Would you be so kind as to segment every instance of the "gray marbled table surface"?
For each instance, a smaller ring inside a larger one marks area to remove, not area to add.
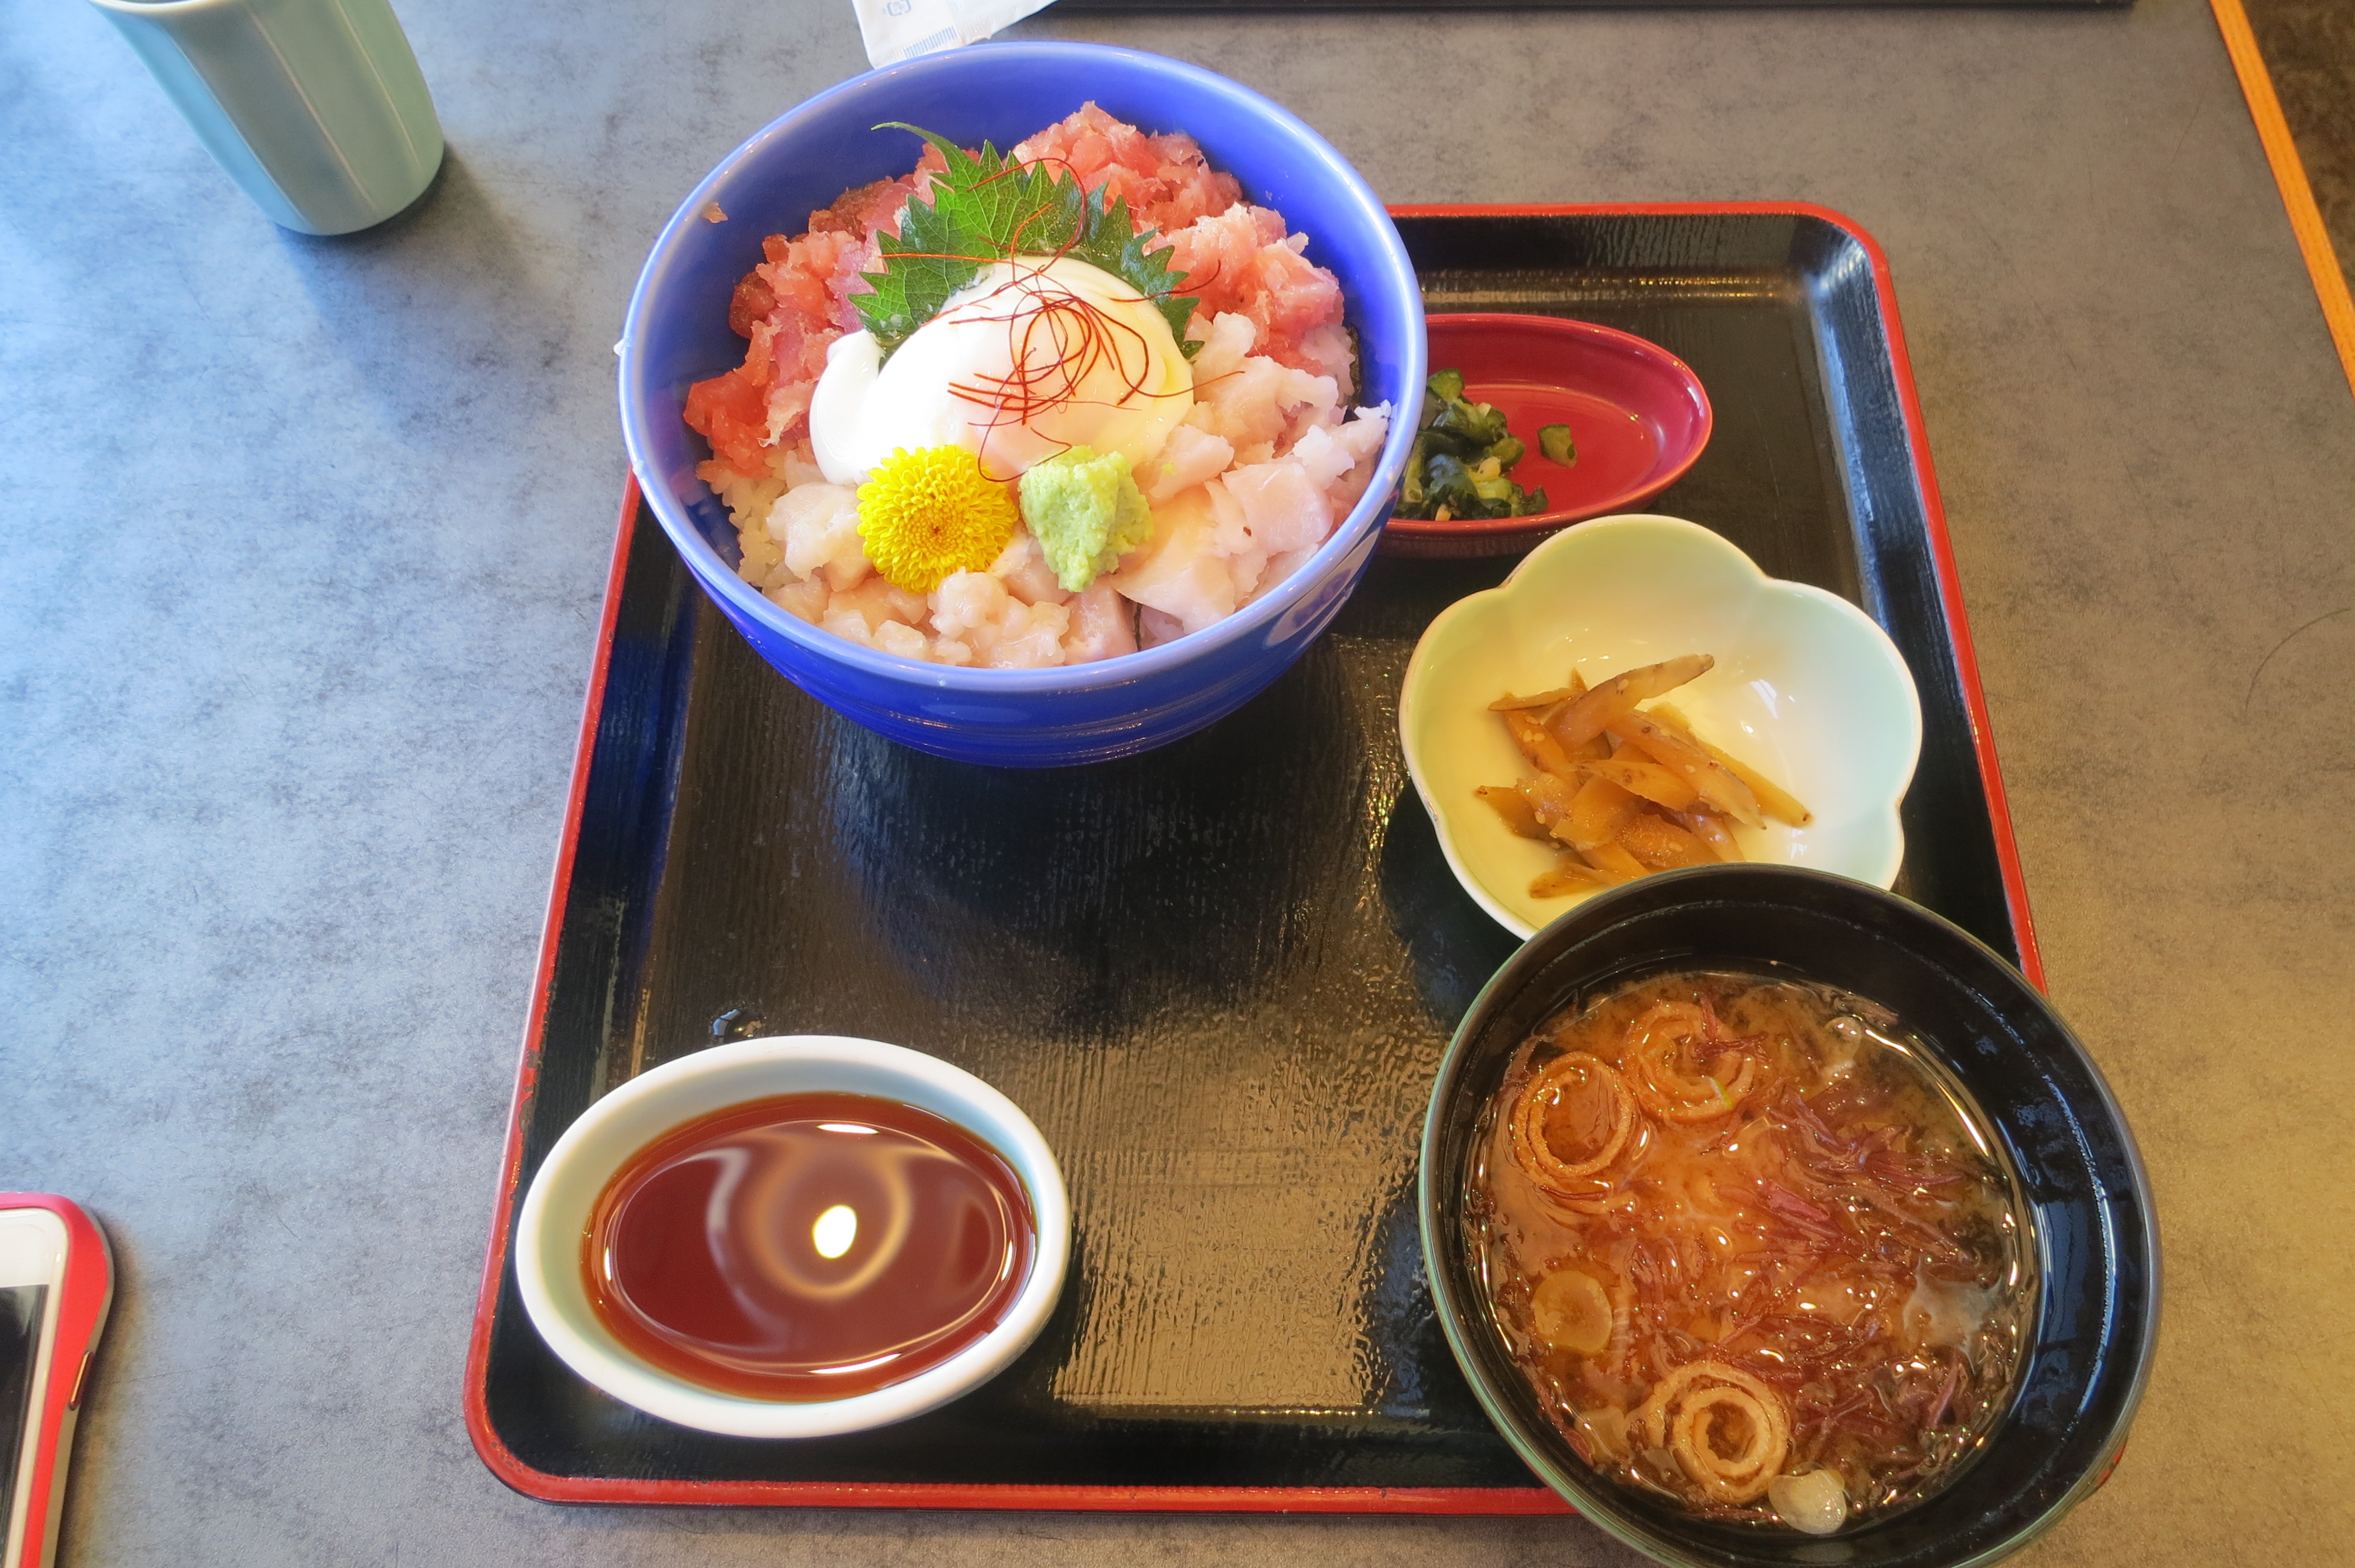
[[[463,1353],[623,461],[612,407],[612,343],[645,246],[692,180],[753,127],[865,64],[843,0],[401,5],[450,136],[450,167],[420,207],[369,235],[323,241],[276,230],[231,187],[97,13],[70,0],[0,0],[0,1184],[78,1194],[112,1230],[123,1284],[86,1414],[61,1562],[80,1565],[805,1563],[1487,1564],[1625,1561],[1581,1521],[563,1510],[509,1494],[472,1454],[459,1414]],[[1891,256],[2051,981],[2124,1100],[2157,1182],[2169,1268],[2163,1346],[2137,1435],[2115,1479],[2021,1560],[2051,1566],[2355,1561],[2348,1119],[2355,848],[2355,408],[2202,0],[2145,0],[2129,12],[1853,11],[1039,17],[1017,31],[1130,43],[1201,61],[1288,103],[1396,201],[1806,199],[1852,215]]]

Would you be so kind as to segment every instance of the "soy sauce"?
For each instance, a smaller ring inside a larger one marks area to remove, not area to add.
[[[623,1345],[653,1365],[717,1392],[773,1400],[825,1401],[887,1387],[941,1363],[982,1337],[1011,1307],[1032,1266],[1035,1224],[1022,1180],[993,1149],[944,1119],[897,1102],[832,1093],[783,1096],[728,1107],[677,1128],[631,1158],[598,1199],[585,1236],[584,1272],[598,1317]]]

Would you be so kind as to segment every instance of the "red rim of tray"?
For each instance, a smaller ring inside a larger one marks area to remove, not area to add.
[[[1713,410],[1700,378],[1676,355],[1638,334],[1578,319],[1514,313],[1446,312],[1427,317],[1432,367],[1463,371],[1467,399],[1497,403],[1530,450],[1510,476],[1530,492],[1544,488],[1552,501],[1575,496],[1570,504],[1513,518],[1431,520],[1391,517],[1378,546],[1383,555],[1420,558],[1484,556],[1520,553],[1574,522],[1638,509],[1685,474],[1703,452],[1713,430]],[[1535,430],[1557,415],[1571,422],[1582,468],[1559,468],[1535,450]],[[1444,349],[1443,338],[1461,340]]]
[[[570,785],[502,1158],[499,1184],[468,1352],[464,1409],[469,1436],[485,1464],[507,1486],[533,1499],[559,1502],[1190,1512],[1259,1511],[1498,1515],[1566,1514],[1575,1510],[1543,1487],[1397,1489],[1330,1488],[1144,1487],[666,1480],[565,1477],[539,1470],[521,1461],[496,1435],[487,1407],[487,1367],[500,1287],[506,1269],[515,1190],[524,1158],[525,1112],[538,1073],[549,997],[639,495],[634,476],[625,484]],[[1886,257],[1868,231],[1834,210],[1801,203],[1396,206],[1393,217],[1490,216],[1509,217],[1739,215],[1806,217],[1828,223],[1854,238],[1868,255],[1887,334],[1913,466],[1919,481],[1936,577],[1966,701],[2022,971],[2041,989],[2043,974],[1994,747]]]

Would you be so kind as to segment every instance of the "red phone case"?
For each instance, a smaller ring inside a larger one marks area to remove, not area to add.
[[[56,1326],[48,1380],[27,1425],[26,1439],[36,1456],[29,1479],[22,1550],[1,1568],[45,1568],[52,1561],[60,1514],[61,1485],[70,1436],[68,1424],[80,1408],[97,1339],[110,1308],[113,1278],[110,1248],[103,1234],[78,1203],[51,1194],[0,1192],[0,1209],[43,1209],[58,1215],[67,1229],[66,1257],[54,1312]]]

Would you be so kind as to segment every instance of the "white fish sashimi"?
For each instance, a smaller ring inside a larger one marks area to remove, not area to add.
[[[1247,318],[1231,313],[1218,316],[1210,325],[1210,336],[1195,359],[1195,403],[1185,422],[1201,431],[1226,439],[1242,462],[1263,461],[1306,427],[1337,422],[1341,396],[1338,384],[1330,376],[1312,375],[1248,351],[1255,340],[1255,329]]]
[[[1003,581],[1010,593],[1027,604],[1066,603],[1072,594],[1062,588],[1035,536],[1027,528],[1018,527],[1013,538],[988,568],[988,573]]]
[[[1141,485],[1150,503],[1158,505],[1226,471],[1234,463],[1234,448],[1227,440],[1191,425],[1181,425],[1172,431],[1168,442],[1149,471],[1149,482]]]
[[[1250,535],[1250,548],[1266,556],[1317,546],[1332,532],[1333,514],[1324,491],[1301,461],[1290,457],[1231,471],[1217,482],[1238,503]]]
[[[1067,605],[1071,620],[1062,645],[1066,662],[1076,663],[1109,658],[1136,651],[1137,643],[1132,622],[1132,607],[1113,588],[1100,582],[1072,597]]]
[[[856,492],[844,486],[816,482],[788,490],[774,503],[766,521],[767,532],[783,546],[784,566],[797,577],[805,579],[823,570],[829,587],[845,590],[859,584],[872,571],[858,533],[858,516]]]
[[[1070,628],[1071,613],[1061,603],[1028,604],[1009,592],[1004,581],[988,572],[952,573],[929,597],[932,625],[943,644],[955,642],[970,652],[971,662],[986,668],[1031,668],[1059,665],[1066,662],[1061,641]]]
[[[1199,630],[1232,613],[1240,598],[1231,565],[1216,547],[1218,524],[1205,487],[1196,487],[1154,511],[1155,533],[1152,541],[1124,559],[1120,571],[1102,580],[1128,599],[1177,618],[1188,632]]]

